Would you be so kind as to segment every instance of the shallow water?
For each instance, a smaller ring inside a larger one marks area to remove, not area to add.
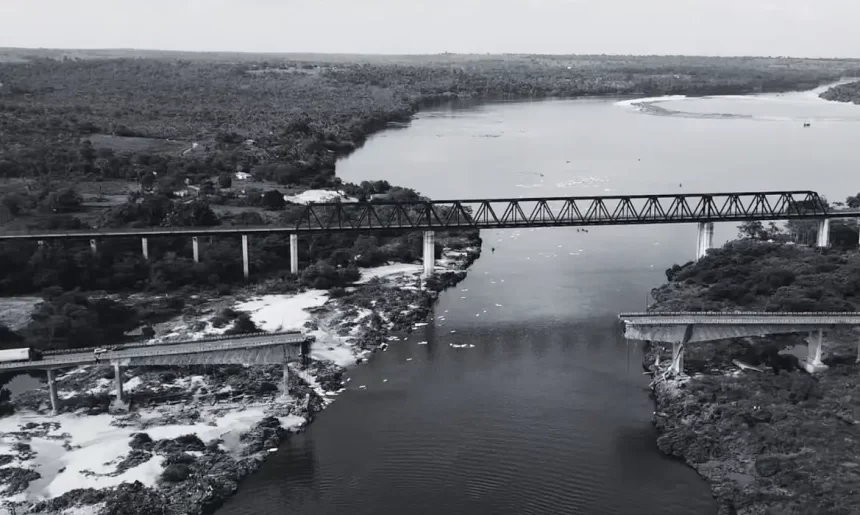
[[[573,514],[704,514],[716,512],[708,487],[692,470],[658,453],[638,347],[625,345],[616,320],[617,312],[644,309],[649,290],[664,281],[664,269],[694,257],[695,225],[591,228],[588,233],[565,229],[483,231],[484,253],[462,284],[440,296],[435,321],[349,373],[349,389],[308,428],[269,460],[220,511],[224,514]],[[346,181],[385,179],[438,199],[555,195],[812,189],[838,200],[860,187],[852,178],[860,127],[860,107],[829,104],[805,93],[757,98],[714,98],[665,102],[664,107],[700,114],[650,115],[609,100],[558,101],[485,105],[471,110],[437,110],[420,114],[409,129],[384,132],[339,165],[338,174]],[[737,234],[733,225],[717,225],[716,244]],[[719,113],[743,114],[752,118],[712,118]]]

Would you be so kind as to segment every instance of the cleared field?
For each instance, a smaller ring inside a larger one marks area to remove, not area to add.
[[[87,137],[92,143],[94,147],[101,148],[107,148],[120,153],[124,152],[133,153],[139,152],[160,153],[164,152],[171,153],[179,153],[191,146],[190,142],[175,140],[171,140],[156,138],[128,137],[101,134],[93,134]]]
[[[14,331],[21,329],[26,326],[29,321],[31,313],[36,305],[43,300],[39,297],[12,297],[8,298],[0,298],[0,325],[4,325]]]

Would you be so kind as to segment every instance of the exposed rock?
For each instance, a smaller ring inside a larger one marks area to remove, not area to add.
[[[168,515],[182,513],[173,509],[174,503],[166,496],[153,489],[145,487],[142,483],[136,481],[132,483],[124,483],[116,487],[98,490],[90,488],[73,490],[56,498],[38,503],[30,510],[35,513],[57,513],[71,508],[96,505],[104,503],[104,507],[99,510],[98,515]]]
[[[34,470],[15,467],[8,467],[6,468],[0,468],[0,484],[7,485],[4,493],[7,495],[18,493],[26,490],[30,482],[41,478],[40,474]]]

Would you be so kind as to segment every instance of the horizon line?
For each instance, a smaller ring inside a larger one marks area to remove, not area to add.
[[[644,58],[671,57],[720,59],[754,58],[761,59],[849,61],[860,61],[860,57],[826,57],[822,56],[810,57],[804,57],[785,55],[774,56],[770,55],[741,54],[731,55],[687,54],[682,53],[672,54],[640,54],[630,53],[626,54],[614,53],[573,53],[483,52],[454,52],[418,53],[378,53],[298,51],[258,51],[236,50],[184,50],[124,47],[74,48],[42,47],[0,47],[0,52],[15,51],[85,52],[153,52],[183,54],[202,54],[206,55],[223,54],[233,54],[251,56],[291,56],[298,55],[321,56],[368,57],[433,57],[456,56],[507,56],[526,57],[539,56],[562,57],[640,57]]]

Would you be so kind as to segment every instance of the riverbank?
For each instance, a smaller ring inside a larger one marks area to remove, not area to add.
[[[857,335],[851,331],[835,331],[827,333],[823,359],[830,369],[813,376],[797,368],[797,357],[806,357],[806,342],[802,335],[781,335],[764,338],[741,338],[688,345],[685,351],[686,377],[658,381],[653,390],[655,404],[654,424],[659,433],[657,444],[661,451],[684,461],[709,482],[721,514],[848,514],[860,511],[860,463],[855,459],[860,402],[856,394],[858,384]],[[789,308],[802,305],[808,294],[817,297],[813,302],[828,311],[829,305],[841,299],[844,310],[857,310],[858,301],[853,286],[846,283],[860,264],[856,251],[820,253],[807,247],[746,242],[729,243],[728,249],[716,249],[700,262],[669,273],[670,282],[652,293],[656,301],[651,310],[809,310]],[[648,349],[642,366],[660,379],[671,361],[671,345],[654,345]],[[734,263],[732,276],[711,274],[726,269],[728,259]],[[779,359],[764,360],[768,349],[779,351]],[[739,298],[731,293],[738,284],[744,285]],[[760,368],[742,370],[735,361]],[[778,362],[778,372],[770,368],[772,362]]]
[[[159,367],[128,369],[123,383],[130,404],[128,413],[110,411],[114,371],[95,368],[75,369],[57,379],[63,406],[60,416],[50,417],[46,390],[28,392],[14,399],[18,413],[0,420],[0,480],[6,487],[0,501],[20,513],[166,513],[210,513],[238,488],[239,481],[256,470],[291,432],[300,431],[342,391],[352,387],[341,378],[345,366],[366,360],[375,350],[384,350],[394,331],[406,331],[428,318],[439,290],[463,280],[466,268],[480,255],[480,241],[474,247],[453,236],[437,264],[437,278],[429,283],[420,280],[421,264],[397,264],[362,270],[363,278],[334,298],[333,291],[311,290],[293,295],[270,294],[261,284],[233,297],[214,299],[205,307],[157,327],[156,340],[200,337],[220,331],[214,322],[226,305],[237,312],[246,313],[257,326],[267,331],[301,329],[317,337],[308,367],[292,363],[288,393],[283,391],[280,366]]]
[[[860,104],[860,81],[850,82],[842,83],[828,89],[820,94],[820,98],[831,101]]]

